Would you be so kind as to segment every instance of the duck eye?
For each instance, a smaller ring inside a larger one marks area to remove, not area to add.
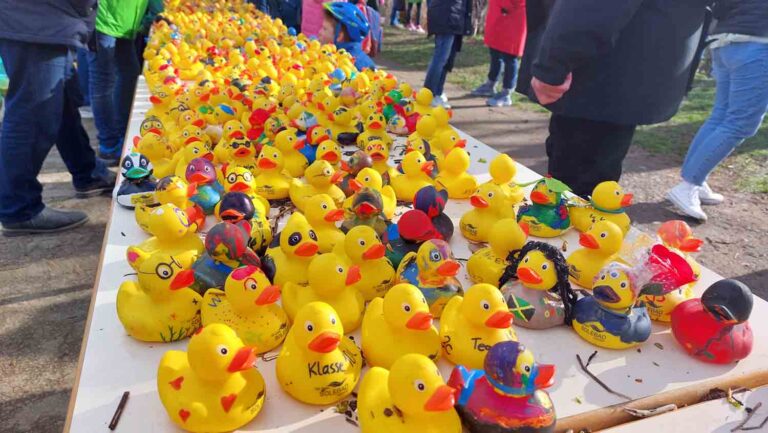
[[[426,386],[422,380],[416,380],[415,379],[414,384],[415,389],[421,392],[425,391],[426,387]]]
[[[620,195],[620,191],[616,190],[618,191],[615,191],[615,195],[619,196]]]
[[[157,265],[156,270],[156,275],[160,278],[164,280],[168,279],[169,278],[173,275],[173,270],[170,265],[163,263],[161,263]]]
[[[248,279],[247,279],[244,285],[246,289],[251,290],[257,290],[258,286],[255,280],[251,278],[250,278]]]
[[[193,148],[193,152],[194,154],[198,154],[200,152],[198,148]]]
[[[627,283],[626,282],[622,282],[620,285],[621,288],[625,288],[627,287]]]
[[[492,192],[490,192],[486,195],[490,198],[492,198],[494,195],[494,193]]]
[[[344,272],[344,268],[342,266],[338,266],[337,268],[337,272],[341,274]]]
[[[484,300],[482,301],[481,302],[481,306],[485,311],[490,310],[490,303],[488,301]]]
[[[602,232],[601,234],[600,232],[600,237],[602,238],[606,238],[607,236],[607,232]]]
[[[369,182],[370,180],[370,178],[369,177],[365,177],[363,180],[365,181],[363,182]]]
[[[227,355],[229,351],[228,352],[228,348],[225,346],[221,345],[217,347],[217,352],[223,356]]]
[[[545,263],[541,265],[541,269],[543,270],[547,270],[549,266],[547,266],[549,265]]]
[[[273,156],[273,158],[278,158],[278,157],[277,153],[274,153]]]
[[[604,274],[601,276],[601,280],[605,280],[606,279],[606,275]]]
[[[525,263],[528,263],[529,261],[529,257],[524,257],[526,258],[522,261]]]
[[[336,318],[334,317],[336,316],[331,315],[330,318],[330,323],[333,325],[335,325],[337,322]]]
[[[434,250],[430,252],[430,259],[431,261],[436,262],[440,260],[441,258],[440,253],[436,250]]]
[[[307,321],[304,326],[307,331],[309,332],[313,332],[314,328],[314,326],[312,322],[311,321]]]
[[[324,210],[328,209],[328,205],[326,203],[322,203],[321,206],[322,209]]]
[[[291,246],[296,246],[301,240],[302,239],[301,234],[297,233],[294,233],[289,236],[288,240],[288,244]]]
[[[531,371],[531,366],[527,365],[524,366],[524,370],[526,373],[530,373]]]
[[[317,237],[316,233],[312,230],[309,231],[309,236],[312,240],[317,241]]]
[[[187,169],[189,172],[193,173],[197,170],[195,166],[190,165]]]
[[[129,169],[133,167],[133,163],[132,160],[128,159],[125,159],[123,165],[124,168]]]
[[[407,303],[403,303],[402,305],[402,309],[407,313],[411,311],[411,306]]]
[[[231,174],[227,175],[227,181],[230,183],[235,183],[237,180],[237,175],[234,173],[229,173]]]
[[[359,239],[358,242],[360,246],[365,246],[366,244],[365,240],[363,239]]]
[[[210,172],[211,169],[210,166],[205,166],[204,169],[205,172]]]
[[[250,182],[252,179],[252,174],[250,172],[246,172],[243,174],[243,178],[246,182]]]

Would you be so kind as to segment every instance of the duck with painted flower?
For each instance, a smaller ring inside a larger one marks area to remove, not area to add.
[[[556,179],[548,177],[535,181],[530,196],[532,203],[521,206],[518,211],[517,218],[519,222],[527,222],[532,236],[547,238],[560,236],[571,227],[571,223],[566,200],[563,196],[563,192],[570,191],[568,186]],[[520,184],[525,187],[530,184]]]

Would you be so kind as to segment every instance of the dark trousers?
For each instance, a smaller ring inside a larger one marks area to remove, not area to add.
[[[606,122],[596,121],[553,114],[549,126],[549,136],[546,141],[546,151],[549,159],[548,164],[549,174],[567,184],[577,194],[581,196],[591,195],[594,188],[599,182],[611,180],[618,181],[622,172],[622,163],[627,153],[637,125],[623,125]]]
[[[420,25],[420,21],[422,6],[421,2],[417,3],[408,2],[406,8],[406,22],[412,22],[416,25]],[[412,10],[415,5],[416,11],[415,19],[412,20],[411,17]]]
[[[77,76],[74,70],[74,51],[66,46],[28,43],[0,39],[0,53],[10,81],[6,102],[6,111],[0,134],[0,222],[7,223],[27,221],[43,210],[42,187],[37,178],[46,157],[54,143],[73,178],[75,187],[86,187],[91,181],[92,175],[97,168],[97,162],[87,134],[82,125],[78,109],[79,93]],[[100,163],[98,169],[105,169]]]
[[[516,87],[519,64],[519,58],[513,55],[489,48],[491,61],[488,76],[488,80],[492,82],[498,82],[499,76],[503,68],[502,86],[504,89],[512,90]]]
[[[444,90],[444,85],[447,77],[447,73],[452,70],[456,55],[462,43],[462,36],[451,34],[437,34],[434,36],[435,42],[435,47],[434,52],[426,73],[424,86],[432,91],[433,95],[436,97],[443,94]]]

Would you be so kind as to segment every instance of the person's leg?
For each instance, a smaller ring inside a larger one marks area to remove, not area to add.
[[[443,67],[436,87],[436,91],[435,95],[440,97],[441,103],[446,109],[450,108],[447,97],[444,92],[444,86],[447,78],[447,74],[453,69],[455,58],[461,45],[461,41],[460,36],[449,34],[448,51],[449,49],[448,57]]]
[[[89,52],[90,94],[99,145],[99,154],[111,161],[116,161],[115,152],[120,144],[122,138],[119,128],[119,119],[118,108],[115,103],[115,86],[117,79],[116,54],[116,38],[97,32],[96,37],[96,52]]]
[[[511,106],[512,104],[512,92],[516,86],[518,69],[519,69],[519,60],[517,57],[507,53],[499,53],[503,64],[503,70],[502,89],[486,102],[490,106],[502,107]]]
[[[441,80],[443,76],[445,67],[448,62],[451,53],[453,41],[453,35],[447,34],[436,34],[434,40],[435,46],[432,58],[429,64],[425,78],[424,86],[432,91],[434,96],[438,97],[442,92]]]
[[[416,30],[423,33],[423,29],[420,24],[420,20],[422,8],[422,4],[420,0],[416,5],[416,14],[415,18]]]
[[[79,88],[83,98],[83,102],[84,106],[90,106],[89,81],[88,54],[88,50],[84,48],[77,48],[77,72]]]
[[[489,48],[489,54],[490,60],[489,71],[487,77],[487,81],[476,88],[471,92],[471,96],[488,97],[494,94],[496,85],[501,71],[501,57],[499,56],[500,52],[492,48]]]
[[[410,1],[408,1],[406,5],[405,20],[404,19],[406,26],[409,30],[414,30],[413,24],[411,18],[411,14],[414,4]]]
[[[134,40],[130,39],[117,39],[115,53],[116,53],[117,79],[115,85],[114,103],[117,108],[116,113],[118,117],[116,125],[120,138],[117,153],[119,154],[124,140],[133,100],[137,79],[141,71],[141,67],[136,54]]]

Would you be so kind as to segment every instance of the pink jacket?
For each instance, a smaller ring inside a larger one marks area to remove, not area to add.
[[[317,36],[322,27],[324,10],[323,5],[327,0],[302,0],[302,18],[301,27],[302,33],[308,36]]]

